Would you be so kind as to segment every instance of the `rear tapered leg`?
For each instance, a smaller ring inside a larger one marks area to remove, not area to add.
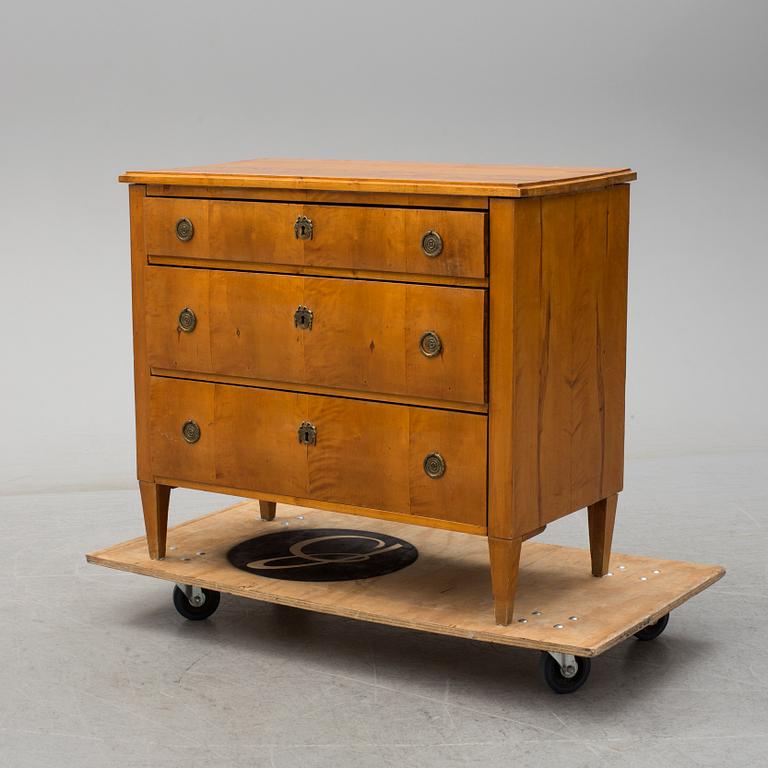
[[[274,520],[276,515],[276,502],[259,500],[260,514],[262,520],[269,521]]]
[[[145,525],[147,542],[150,558],[155,560],[164,558],[166,550],[167,522],[171,487],[150,482],[140,481],[139,482]]]
[[[618,495],[614,494],[588,507],[588,520],[592,575],[598,577],[603,576],[608,572]]]
[[[496,624],[507,626],[512,621],[515,597],[517,586],[522,538],[510,539],[503,539],[489,538],[489,547],[493,598]]]

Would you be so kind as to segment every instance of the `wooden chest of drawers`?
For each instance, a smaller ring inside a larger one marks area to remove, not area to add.
[[[259,498],[263,517],[272,519],[278,501],[488,535],[496,622],[507,625],[512,619],[521,542],[561,516],[587,507],[593,575],[606,573],[618,492],[622,488],[629,183],[636,176],[628,170],[260,160],[170,171],[130,172],[120,178],[130,184],[138,472],[150,555],[164,557],[170,488],[181,486]]]

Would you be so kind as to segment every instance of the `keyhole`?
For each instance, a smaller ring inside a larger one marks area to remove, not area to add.
[[[297,434],[299,443],[306,445],[315,445],[316,441],[316,428],[310,423],[304,422],[298,427]]]
[[[294,224],[294,234],[297,239],[306,240],[311,240],[313,236],[313,225],[311,220],[304,216],[298,216]]]
[[[299,306],[294,314],[294,323],[295,327],[301,330],[311,330],[313,322],[313,312],[304,306]]]

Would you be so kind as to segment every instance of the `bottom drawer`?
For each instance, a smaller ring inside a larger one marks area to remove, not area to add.
[[[361,507],[485,527],[486,523],[486,450],[487,418],[481,415],[244,387],[153,377],[151,383],[151,456],[155,477]],[[300,443],[299,428],[306,422],[306,426]]]

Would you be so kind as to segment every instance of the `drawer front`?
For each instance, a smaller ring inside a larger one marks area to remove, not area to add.
[[[486,448],[487,418],[482,415],[208,383],[153,377],[151,383],[151,451],[154,476],[342,504],[480,526],[486,526]],[[424,464],[427,455],[437,453],[444,459],[444,473],[437,479],[426,474]],[[315,444],[301,444],[298,427],[308,421],[316,430]],[[189,425],[186,440],[182,429],[187,422],[194,422],[199,432]]]
[[[331,387],[476,404],[485,403],[484,339],[486,290],[413,284],[152,266],[145,270],[146,322],[149,365],[157,369],[171,369]],[[180,318],[183,310],[191,310],[195,318]]]
[[[483,212],[227,201],[196,199],[146,198],[144,211],[146,248],[150,256],[176,257],[312,267],[340,268],[425,275],[483,278],[486,273],[486,216]]]

